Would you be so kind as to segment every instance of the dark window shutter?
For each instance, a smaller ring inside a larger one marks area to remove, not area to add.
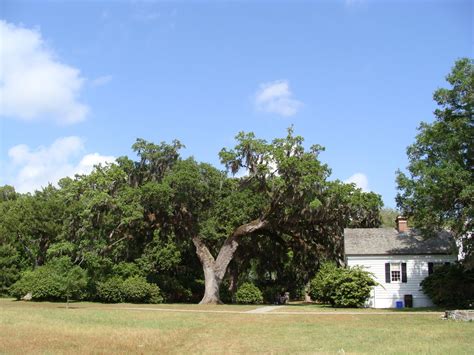
[[[402,263],[401,266],[402,264],[402,283],[407,283],[407,267],[406,263]]]
[[[433,272],[433,262],[428,262],[428,273],[430,276]]]
[[[390,267],[390,263],[385,263],[385,278],[386,283],[390,283],[391,282]]]

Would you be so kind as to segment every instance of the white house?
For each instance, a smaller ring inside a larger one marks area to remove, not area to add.
[[[405,307],[427,307],[433,305],[429,297],[422,292],[420,284],[423,279],[433,272],[439,265],[455,262],[457,257],[452,236],[447,232],[440,232],[427,239],[422,237],[415,231],[408,229],[406,218],[397,217],[397,229],[390,228],[344,229],[344,240],[345,262],[347,266],[361,266],[366,270],[372,273],[379,285],[374,287],[367,305],[374,308],[391,308],[403,305]]]

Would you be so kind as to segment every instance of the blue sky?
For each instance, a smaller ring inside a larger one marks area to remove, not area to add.
[[[433,121],[433,90],[446,85],[444,78],[457,58],[473,55],[473,3],[466,1],[251,1],[79,1],[27,2],[2,0],[1,5],[1,59],[0,184],[12,184],[20,191],[30,191],[62,176],[89,171],[94,164],[132,153],[130,147],[138,136],[156,142],[179,139],[187,146],[183,153],[219,166],[218,153],[222,147],[232,147],[237,131],[254,131],[258,137],[270,139],[284,135],[286,128],[293,124],[297,134],[304,136],[307,144],[321,144],[327,148],[320,158],[332,168],[332,178],[356,181],[364,188],[381,194],[387,207],[395,207],[395,170],[407,166],[406,147],[413,142],[420,121]]]

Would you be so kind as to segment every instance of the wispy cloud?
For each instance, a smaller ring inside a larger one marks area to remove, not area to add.
[[[362,173],[356,173],[344,181],[346,183],[353,183],[358,187],[360,188],[365,192],[371,191],[369,190],[369,186],[368,179],[366,175]]]
[[[276,80],[278,81],[269,82],[261,84],[259,89],[255,95],[255,105],[257,110],[269,113],[273,113],[287,117],[295,115],[302,106],[303,104],[301,101],[294,99],[287,80]]]
[[[32,121],[37,120],[53,120],[62,124],[71,124],[84,120],[89,112],[89,108],[78,100],[84,81],[78,69],[60,62],[54,52],[45,43],[39,31],[25,28],[0,20],[0,32],[1,36],[0,55],[2,62],[0,66],[0,97],[2,97],[2,104],[0,108],[0,116]]]
[[[76,174],[85,174],[90,173],[95,165],[102,164],[115,161],[115,157],[111,156],[106,156],[96,153],[84,154],[85,148],[84,141],[75,135],[58,139],[49,146],[41,146],[34,149],[24,144],[16,145],[8,150],[10,176],[1,179],[14,186],[18,192],[32,192],[46,186],[50,183],[55,184],[62,178],[68,176],[72,177]]]
[[[110,75],[104,75],[91,80],[90,84],[95,87],[102,86],[107,84],[114,78]]]

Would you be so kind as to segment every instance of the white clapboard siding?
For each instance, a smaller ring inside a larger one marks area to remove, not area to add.
[[[428,262],[438,263],[451,262],[456,262],[456,256],[446,255],[375,255],[353,256],[347,255],[346,260],[347,266],[361,266],[366,270],[372,273],[379,285],[373,288],[370,298],[367,305],[374,308],[391,308],[396,307],[396,301],[404,301],[404,295],[413,295],[413,307],[428,307],[433,305],[430,299],[421,290],[420,284],[423,279],[428,276]],[[385,282],[385,263],[396,263],[398,262],[407,264],[407,283]]]

